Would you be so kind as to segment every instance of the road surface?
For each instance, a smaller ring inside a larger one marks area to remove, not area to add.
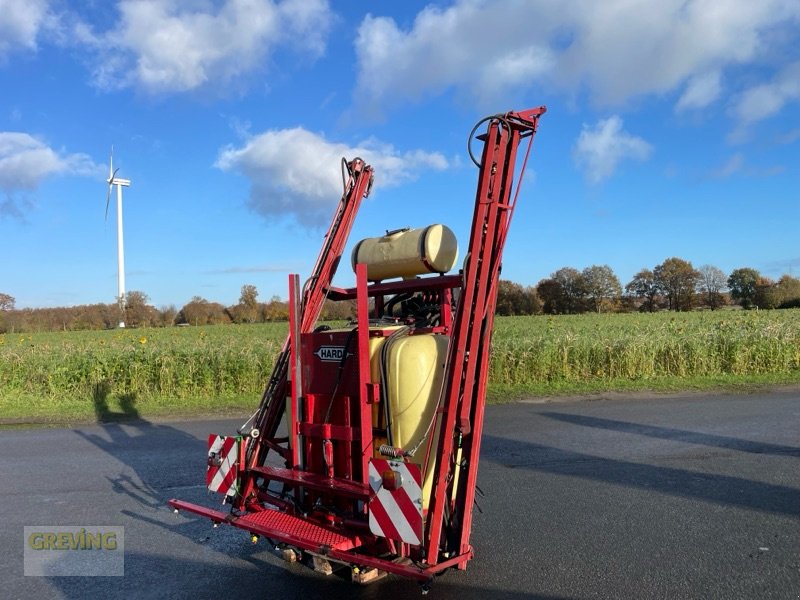
[[[449,572],[437,579],[428,598],[458,599],[677,598],[800,598],[800,392],[511,404],[487,408],[479,481],[482,492],[471,538],[477,554],[466,572]],[[364,588],[281,562],[261,542],[253,547],[243,531],[224,526],[217,529],[190,515],[174,515],[164,504],[173,496],[214,506],[219,496],[207,494],[203,486],[207,433],[232,433],[240,421],[136,422],[70,429],[0,430],[0,525],[2,598],[240,598],[299,599],[374,598],[384,600],[419,597],[418,585],[394,577]],[[23,527],[27,525],[120,525],[125,527],[125,577],[23,577]]]

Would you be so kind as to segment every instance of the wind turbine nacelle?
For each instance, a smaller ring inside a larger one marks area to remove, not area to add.
[[[130,186],[131,182],[130,180],[126,179],[117,178],[113,178],[110,183],[110,185]]]

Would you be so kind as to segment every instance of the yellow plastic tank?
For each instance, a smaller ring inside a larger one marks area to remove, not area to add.
[[[421,334],[403,337],[392,343],[387,355],[388,405],[393,446],[409,450],[418,444],[426,433],[434,416],[441,388],[449,340],[448,336],[436,334]],[[433,480],[435,450],[431,453],[427,465],[422,465],[423,477],[423,506],[427,509]],[[416,456],[418,460],[423,460],[428,439],[419,446]],[[433,437],[433,449],[437,447],[438,430],[432,428],[430,433]]]
[[[371,382],[376,383],[381,383],[381,350],[387,338],[382,336],[369,337],[370,375]],[[381,403],[372,404],[372,421],[373,427],[380,429],[385,429],[384,417]],[[386,438],[379,435],[375,435],[373,445],[373,455],[380,456],[378,449],[383,444],[389,442]],[[378,330],[387,331],[395,331],[401,327],[399,326],[370,328],[370,331]]]
[[[458,259],[458,245],[454,234],[447,226],[435,224],[424,228],[398,230],[381,237],[363,239],[355,246],[351,258],[353,269],[357,263],[367,264],[367,277],[371,282],[401,277],[408,278],[427,273],[446,273],[452,269]]]

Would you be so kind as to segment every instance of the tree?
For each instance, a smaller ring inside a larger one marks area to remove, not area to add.
[[[230,323],[230,319],[223,305],[219,303],[209,301],[199,296],[194,296],[179,312],[176,318],[176,323],[187,323],[193,325],[219,324]]]
[[[149,298],[144,292],[138,291],[128,291],[125,297],[125,321],[127,326],[134,327],[150,326],[156,314],[155,308],[149,305]]]
[[[783,275],[775,286],[778,299],[778,308],[785,308],[800,307],[800,279],[787,275]]]
[[[558,314],[564,311],[564,307],[566,303],[564,299],[564,292],[560,283],[552,278],[541,280],[536,287],[536,293],[543,303],[542,310],[544,314]]]
[[[200,296],[194,296],[179,312],[176,320],[180,323],[186,323],[192,325],[202,325],[206,324],[208,308],[208,301]]]
[[[289,308],[288,303],[281,300],[280,296],[276,295],[273,295],[269,302],[262,305],[262,317],[264,321],[283,321],[288,320],[289,314]]]
[[[257,300],[258,294],[256,286],[250,284],[246,284],[241,287],[241,293],[238,305],[227,310],[231,316],[232,320],[237,323],[253,323],[259,320],[260,307]]]
[[[239,303],[246,306],[251,307],[257,306],[257,302],[258,292],[256,286],[251,284],[246,284],[241,287],[240,299]]]
[[[354,300],[340,301],[334,301],[326,298],[320,316],[320,320],[324,321],[339,320],[348,320],[356,317],[356,304]],[[262,305],[262,313],[265,313],[265,309],[266,305]],[[262,315],[265,320],[267,318]]]
[[[536,295],[535,291],[530,287],[526,288],[519,284],[505,280],[500,280],[498,290],[496,306],[496,314],[501,315],[530,315],[535,314],[541,310],[541,303]]]
[[[0,333],[4,333],[10,330],[13,330],[13,319],[8,315],[15,309],[15,299],[11,296],[4,293],[0,293]]]
[[[582,274],[574,268],[564,267],[551,274],[550,278],[541,280],[537,285],[535,291],[543,305],[543,312],[550,314],[570,314],[584,312],[585,289]]]
[[[689,310],[692,306],[696,286],[698,279],[698,273],[690,262],[676,257],[671,257],[653,269],[654,280],[658,288],[667,296],[670,310],[681,311]]]
[[[14,310],[15,306],[15,298],[12,296],[4,293],[0,293],[0,310],[7,311]]]
[[[733,270],[728,279],[728,286],[730,290],[731,297],[735,300],[739,301],[743,308],[747,309],[751,307],[756,297],[757,285],[761,276],[757,270],[750,268],[740,268]]]
[[[560,312],[569,314],[583,312],[583,299],[585,295],[584,283],[581,273],[575,269],[570,267],[563,267],[552,274],[550,277],[560,285],[562,295],[561,300],[562,305]]]
[[[174,325],[178,312],[178,311],[174,304],[161,306],[158,310],[157,321],[159,326],[166,327]]]
[[[634,275],[633,279],[625,286],[626,294],[645,299],[643,305],[648,312],[654,312],[656,307],[655,301],[659,293],[659,288],[655,280],[653,272],[648,269],[643,269]]]
[[[756,283],[756,290],[754,298],[754,303],[757,308],[768,309],[773,309],[778,307],[781,303],[780,296],[780,291],[775,282],[768,277],[760,276]]]
[[[609,265],[594,265],[584,269],[581,274],[581,279],[582,291],[593,310],[599,313],[605,308],[610,309],[618,303],[622,290],[619,280]]]
[[[215,302],[208,302],[206,306],[206,323],[210,325],[225,324],[229,324],[231,321],[230,317],[225,308],[221,303]]]
[[[704,303],[712,310],[714,310],[725,304],[725,298],[721,293],[726,287],[727,279],[723,271],[716,267],[711,265],[702,265],[697,271],[699,275],[698,280],[698,291],[702,294]]]

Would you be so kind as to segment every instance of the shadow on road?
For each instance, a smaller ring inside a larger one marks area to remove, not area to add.
[[[282,568],[261,560],[255,569],[252,564],[219,564],[181,558],[165,554],[147,554],[125,551],[125,577],[50,577],[50,582],[64,598],[77,600],[113,597],[150,598],[228,598],[326,600],[403,600],[422,597],[419,586],[411,581],[393,577],[365,586],[359,586],[333,576],[322,576],[298,565]],[[495,589],[449,581],[446,575],[434,583],[429,598],[468,600],[472,599],[507,600],[568,600],[566,598]]]
[[[735,477],[646,464],[585,454],[524,441],[503,438],[491,435],[483,435],[481,458],[511,469],[518,468],[548,473],[578,477],[685,498],[696,499],[724,505],[795,517],[800,516],[800,490],[794,488]]]
[[[208,496],[204,484],[206,441],[173,426],[152,423],[139,417],[134,396],[122,399],[120,413],[108,409],[108,390],[100,388],[93,399],[101,429],[76,433],[121,462],[120,475],[109,479],[117,492],[133,498],[140,508],[123,508],[119,513],[142,524],[136,535],[144,536],[153,531],[168,532],[167,539],[175,539],[176,552],[169,554],[159,546],[153,553],[136,549],[126,550],[126,576],[117,581],[110,578],[59,578],[50,580],[65,598],[124,596],[148,598],[187,597],[230,597],[326,599],[348,598],[389,600],[419,596],[419,588],[412,582],[395,577],[364,588],[330,577],[326,578],[304,568],[278,565],[261,544],[254,546],[212,530],[206,520],[175,518],[167,512],[166,501],[173,496],[211,506],[218,501],[217,495]],[[794,517],[800,516],[800,490],[781,485],[754,481],[739,477],[700,472],[603,457],[520,440],[484,434],[481,458],[509,469],[520,469],[581,478],[688,499]],[[754,453],[797,457],[798,448],[598,418],[550,412],[543,415],[572,424]],[[465,574],[478,585],[467,584],[456,574],[448,574],[436,581],[432,594],[440,598],[500,598],[513,600],[549,598],[517,591],[491,589],[486,578],[471,569]],[[190,553],[192,558],[180,557],[177,553]],[[190,541],[178,543],[176,535]]]
[[[117,477],[108,478],[115,492],[127,495],[143,505],[152,508],[165,506],[167,498],[163,492],[171,486],[202,484],[205,471],[204,442],[174,427],[153,423],[140,417],[134,394],[126,394],[119,397],[120,412],[110,410],[108,401],[110,386],[104,382],[95,387],[93,395],[94,410],[100,429],[98,433],[78,429],[75,433],[93,444],[126,466]],[[169,451],[173,448],[184,448],[188,445],[197,448],[197,465],[187,465],[185,454]],[[197,469],[187,476],[193,466]]]
[[[208,521],[200,518],[175,516],[165,503],[170,497],[178,497],[209,506],[218,505],[219,497],[204,488],[206,441],[170,425],[154,423],[141,418],[133,395],[120,399],[121,412],[109,409],[109,389],[100,385],[93,396],[99,427],[76,433],[120,462],[120,475],[108,478],[114,491],[135,500],[135,505],[120,506],[119,513],[127,521],[141,524],[126,531],[126,537],[145,545],[148,534],[161,541],[153,553],[132,548],[125,551],[125,576],[121,578],[49,578],[51,584],[64,598],[112,597],[161,598],[184,597],[240,597],[265,598],[397,600],[421,596],[418,583],[392,576],[369,586],[361,587],[333,576],[325,577],[299,565],[287,565],[275,558],[262,543],[251,545],[243,533],[231,528],[212,529]],[[464,574],[448,573],[435,581],[430,597],[457,599],[564,600],[554,597],[464,583]],[[172,538],[175,552],[167,553],[161,544]]]
[[[586,427],[610,430],[679,442],[715,447],[750,453],[800,457],[800,448],[775,444],[745,440],[731,437],[642,424],[575,414],[545,411],[541,415],[555,420]]]

